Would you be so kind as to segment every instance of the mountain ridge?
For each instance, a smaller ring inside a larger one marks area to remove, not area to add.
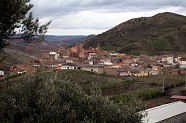
[[[143,17],[131,19],[118,25],[107,31],[101,34],[100,34],[93,38],[85,41],[85,47],[96,47],[98,43],[99,43],[102,49],[116,51],[129,54],[143,54],[154,55],[175,53],[181,52],[185,52],[186,50],[186,42],[183,41],[186,40],[186,17],[182,15],[177,14],[168,12],[163,12],[165,13],[160,13],[155,15],[151,17]]]
[[[97,35],[92,34],[87,36],[83,35],[66,35],[62,36],[48,35],[45,36],[45,40],[49,42],[60,42],[64,43],[64,45],[70,46],[71,45],[82,42],[83,41],[94,37]]]

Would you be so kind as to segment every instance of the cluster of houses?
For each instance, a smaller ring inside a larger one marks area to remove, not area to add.
[[[83,43],[80,43],[66,48],[62,48],[57,51],[52,51],[48,53],[43,54],[40,58],[34,61],[30,61],[26,63],[13,66],[10,68],[10,72],[13,73],[32,73],[39,68],[41,68],[44,70],[55,70],[53,71],[68,69],[79,69],[87,71],[94,72],[100,74],[104,74],[117,76],[128,77],[137,76],[135,77],[154,75],[159,75],[165,72],[169,73],[170,74],[185,74],[186,64],[186,57],[176,56],[151,56],[143,55],[137,56],[129,55],[101,50],[99,44],[96,48],[92,48],[86,49],[83,47]],[[3,71],[1,71],[0,74],[2,76],[4,76]]]

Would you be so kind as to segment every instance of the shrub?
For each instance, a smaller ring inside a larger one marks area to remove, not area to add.
[[[1,95],[0,93],[0,122],[60,122],[64,123],[69,122],[83,122],[87,123],[87,122],[91,123],[95,122],[106,123],[120,123],[125,122],[130,123],[139,122],[142,117],[142,114],[136,113],[144,109],[136,100],[120,103],[115,103],[106,97],[101,96],[100,91],[95,88],[91,90],[91,94],[86,94],[77,83],[73,83],[67,80],[57,80],[59,79],[49,81],[47,76],[43,76],[38,73],[30,77],[26,76],[18,83],[11,85],[4,89],[0,88]]]
[[[147,91],[139,92],[137,95],[138,98],[141,98],[146,100],[155,98],[160,96],[164,93],[160,90],[149,90],[151,91]]]

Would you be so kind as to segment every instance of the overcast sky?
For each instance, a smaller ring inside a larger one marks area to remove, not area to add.
[[[42,22],[46,22],[48,20],[53,20],[50,26],[47,34],[58,35],[80,35],[99,34],[121,23],[133,18],[142,17],[149,17],[161,12],[171,12],[179,14],[186,15],[186,4],[185,0],[31,0],[31,3],[34,4],[34,8],[31,10],[34,12],[34,16],[38,17]]]

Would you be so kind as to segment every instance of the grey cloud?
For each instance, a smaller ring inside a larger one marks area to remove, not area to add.
[[[102,16],[98,16],[94,17],[96,15],[110,14],[110,15],[115,17],[115,13],[119,15],[121,12],[121,15],[128,16],[123,14],[124,13],[132,12],[137,13],[142,12],[150,12],[160,10],[166,10],[166,7],[167,8],[176,7],[179,9],[172,12],[178,12],[178,14],[182,14],[186,15],[186,4],[185,0],[31,0],[31,4],[32,2],[34,4],[34,8],[31,10],[34,12],[34,16],[35,16],[41,19],[45,19],[48,18],[53,20],[52,25],[51,23],[51,28],[66,29],[79,29],[77,28],[86,29],[107,29],[113,27],[116,23],[108,25],[104,24],[107,22],[113,23],[111,17],[107,16],[104,19]],[[71,21],[69,20],[76,20],[81,14],[81,13],[85,11],[92,12],[91,15],[85,15],[90,13],[84,13],[85,17],[81,20],[77,22]],[[124,18],[126,17],[121,17],[120,21],[115,20],[113,21],[121,22],[123,18],[126,19]],[[171,11],[173,9],[167,9],[167,10]],[[146,14],[141,15],[145,17]],[[148,14],[148,16],[150,15],[152,14]],[[119,20],[118,16],[117,17]]]
[[[135,11],[137,10],[138,11],[158,9],[162,7],[171,6],[177,6],[186,7],[186,2],[185,4],[184,0],[62,0],[64,1],[58,0],[46,0],[42,2],[36,2],[41,0],[32,0],[34,5],[36,5],[36,7],[34,9],[36,15],[39,16],[53,16],[58,15],[56,16],[63,15],[74,13],[81,11],[98,10],[102,11],[103,12],[113,12],[111,11],[118,12],[122,12],[127,11],[125,12]]]

